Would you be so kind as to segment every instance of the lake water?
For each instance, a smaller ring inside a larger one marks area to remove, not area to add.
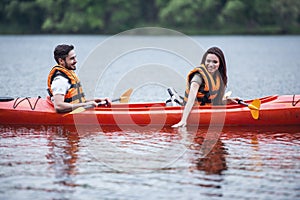
[[[49,126],[10,126],[4,124],[0,126],[0,199],[175,199],[300,199],[300,126],[290,127],[239,127],[225,128],[211,137],[207,133],[206,127],[198,130],[165,128],[159,129],[145,129],[141,127],[128,127],[120,129],[115,127],[104,127],[100,130],[92,127],[82,127],[85,134],[78,135],[75,127]],[[227,89],[233,91],[233,95],[246,99],[276,94],[300,94],[299,56],[300,36],[195,36],[188,38],[127,36],[113,39],[108,36],[52,35],[46,36],[0,36],[1,73],[0,96],[25,97],[46,96],[46,84],[48,72],[55,63],[52,54],[54,47],[59,43],[75,44],[78,62],[78,71],[86,91],[91,96],[102,96],[115,97],[131,86],[135,89],[131,101],[163,101],[167,98],[166,87],[173,86],[182,94],[186,74],[201,58],[201,47],[205,50],[212,46],[219,46],[224,51],[227,61],[229,82]],[[90,62],[97,63],[96,68],[89,68]]]

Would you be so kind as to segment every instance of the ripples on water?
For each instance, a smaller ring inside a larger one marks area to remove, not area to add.
[[[188,129],[174,129],[166,128],[158,129],[128,128],[121,130],[116,127],[104,127],[100,128],[84,127],[86,132],[78,131],[73,127],[50,126],[32,127],[14,127],[2,125],[0,129],[1,138],[0,143],[1,150],[0,159],[1,172],[0,177],[0,199],[15,199],[34,198],[38,197],[44,199],[95,199],[99,198],[114,199],[169,199],[173,198],[190,199],[207,198],[211,197],[223,199],[252,199],[258,197],[265,199],[299,199],[300,157],[300,134],[299,127],[292,127],[288,128],[276,127],[272,130],[264,128],[226,128],[220,133],[215,133],[204,128],[198,130]]]

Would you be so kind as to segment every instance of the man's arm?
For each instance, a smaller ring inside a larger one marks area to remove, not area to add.
[[[61,113],[69,112],[79,107],[90,105],[97,106],[97,103],[104,101],[109,104],[112,102],[107,98],[101,98],[90,100],[86,100],[86,102],[84,103],[71,104],[71,103],[64,102],[65,95],[66,91],[70,88],[70,84],[68,83],[68,79],[65,79],[67,78],[61,76],[57,76],[53,81],[51,87],[51,88],[53,92],[53,96],[52,98],[56,112]]]
[[[61,113],[69,112],[79,107],[85,106],[88,105],[92,105],[96,107],[97,105],[98,104],[94,101],[89,101],[85,103],[81,103],[73,104],[65,102],[64,101],[64,95],[60,94],[57,94],[53,96],[54,109],[55,107],[56,112]]]

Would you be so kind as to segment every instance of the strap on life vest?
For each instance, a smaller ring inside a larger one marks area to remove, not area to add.
[[[53,96],[51,88],[51,85],[54,79],[57,75],[60,75],[68,79],[69,82],[71,86],[70,87],[67,92],[66,92],[64,101],[70,103],[78,103],[85,102],[85,100],[83,90],[79,79],[75,73],[71,70],[68,70],[58,65],[53,67],[48,76],[48,88],[47,90],[51,98]]]
[[[189,72],[187,80],[187,85],[185,93],[184,102],[184,104],[186,104],[188,97],[190,89],[190,82],[192,79],[195,73],[199,73],[203,79],[203,83],[201,84],[196,97],[197,101],[195,102],[201,105],[209,104],[212,103],[212,99],[214,99],[217,95],[219,91],[220,87],[220,78],[218,74],[217,73],[215,78],[209,73],[204,65],[201,65],[201,66],[194,69]]]

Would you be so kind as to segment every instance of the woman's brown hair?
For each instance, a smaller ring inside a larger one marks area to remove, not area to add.
[[[205,61],[208,54],[213,54],[217,56],[219,58],[220,64],[218,71],[219,71],[221,78],[221,84],[219,93],[215,100],[212,102],[215,104],[222,104],[222,99],[224,95],[226,86],[227,86],[227,71],[225,58],[224,54],[220,48],[216,47],[210,47],[205,53],[202,58],[201,64],[205,65]]]

